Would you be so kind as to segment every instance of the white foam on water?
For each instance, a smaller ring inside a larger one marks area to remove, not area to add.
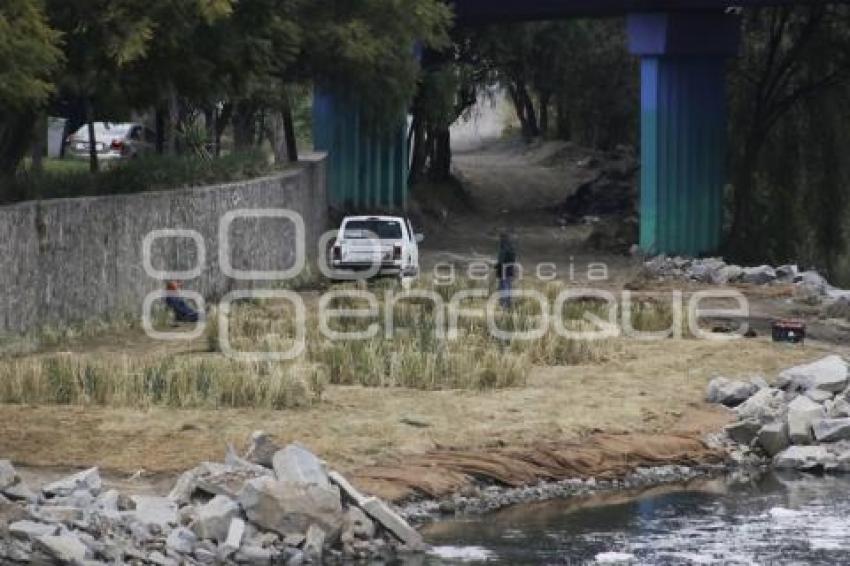
[[[618,552],[604,552],[596,555],[595,557],[595,561],[600,564],[631,564],[637,559],[633,554]]]
[[[804,512],[799,511],[785,508],[781,507],[774,507],[769,510],[768,513],[772,518],[777,519],[799,518],[806,515]]]
[[[493,557],[493,553],[489,550],[485,548],[476,546],[436,546],[431,549],[430,554],[448,560],[455,560],[465,562],[470,561],[484,561]]]

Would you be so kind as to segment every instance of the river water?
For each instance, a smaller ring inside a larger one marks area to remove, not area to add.
[[[639,493],[621,493],[574,501],[556,501],[517,506],[490,515],[437,522],[425,529],[426,540],[435,547],[427,564],[565,564],[608,563],[681,565],[687,564],[850,564],[850,477],[771,473],[753,478],[729,477],[653,489]]]

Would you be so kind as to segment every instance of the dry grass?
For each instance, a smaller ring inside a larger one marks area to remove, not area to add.
[[[824,355],[824,350],[813,343],[801,348],[774,344],[762,338],[729,344],[694,340],[668,340],[656,342],[623,341],[615,344],[606,361],[572,366],[526,368],[527,384],[521,388],[443,391],[328,385],[321,403],[293,411],[227,407],[217,410],[178,410],[157,406],[147,408],[63,405],[0,405],[0,454],[26,465],[98,466],[130,473],[142,467],[150,472],[175,472],[194,466],[199,460],[220,459],[226,441],[242,445],[253,430],[265,429],[280,442],[301,441],[345,473],[364,466],[401,460],[405,454],[419,454],[437,447],[480,448],[494,445],[523,446],[542,441],[577,439],[594,430],[648,432],[706,431],[718,429],[727,418],[727,411],[706,406],[703,402],[707,381],[716,374],[732,377],[762,373],[770,379],[785,367]],[[424,429],[405,425],[406,417],[428,424]]]
[[[206,336],[196,344],[195,350],[176,353],[172,350],[145,353],[89,351],[83,346],[77,354],[65,352],[17,357],[0,361],[0,402],[191,408],[249,407],[275,409],[309,406],[320,399],[327,384],[375,387],[401,387],[425,390],[485,390],[525,387],[532,366],[570,366],[602,363],[612,358],[620,340],[609,338],[594,340],[572,339],[550,329],[531,340],[494,335],[483,315],[459,317],[455,335],[448,333],[448,304],[459,291],[477,290],[489,295],[488,283],[460,279],[449,285],[417,284],[411,291],[414,297],[398,298],[403,291],[394,281],[383,280],[369,285],[378,300],[375,314],[367,318],[337,318],[327,322],[332,331],[348,333],[375,325],[377,331],[368,339],[330,339],[320,332],[320,315],[315,303],[307,306],[306,353],[292,361],[239,362],[221,354],[221,331],[215,311],[209,313]],[[294,307],[286,302],[247,300],[235,305],[228,320],[230,345],[235,352],[287,352],[297,344]],[[494,318],[497,329],[529,333],[545,323],[540,303],[532,297],[517,298],[510,310],[497,309]],[[663,330],[671,326],[672,312],[668,302],[639,299],[632,323],[637,330]],[[565,327],[572,331],[592,328],[585,315],[587,311],[605,320],[608,307],[599,301],[568,302],[559,314]],[[81,330],[67,329],[39,340],[54,351],[67,342],[79,345],[93,326]],[[565,287],[562,283],[523,282],[518,288],[546,298],[550,308]],[[369,305],[363,298],[347,295],[330,302],[332,308],[362,309]],[[471,297],[459,304],[460,309],[484,311],[488,297]],[[344,293],[362,292],[364,284],[335,285],[332,290]],[[298,282],[297,288],[316,288],[313,279]],[[156,322],[168,331],[165,317]],[[317,296],[303,293],[309,304]],[[104,326],[112,333],[120,329]]]

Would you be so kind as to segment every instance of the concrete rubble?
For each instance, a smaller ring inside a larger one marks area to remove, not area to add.
[[[341,563],[358,560],[390,562],[401,552],[418,552],[426,549],[421,537],[389,504],[359,492],[339,472],[327,470],[327,465],[299,443],[278,448],[262,431],[252,434],[250,448],[244,458],[229,450],[224,463],[204,462],[181,476],[168,496],[132,495],[104,489],[98,468],[91,468],[36,489],[26,486],[8,460],[0,460],[0,557],[1,564],[155,564],[165,566],[208,564],[298,564]]]
[[[767,459],[777,468],[809,471],[816,470],[827,472],[850,472],[850,384],[847,363],[841,356],[831,355],[810,363],[789,368],[779,373],[771,386],[756,390],[750,397],[731,409],[737,417],[735,422],[726,427],[725,432],[733,446],[730,452],[734,460],[743,463],[759,463]],[[743,391],[753,382],[716,378],[708,386],[707,397],[716,403],[723,403],[726,398],[718,392]]]
[[[691,281],[714,285],[747,284],[761,286],[780,284],[792,284],[794,288],[794,297],[797,301],[810,304],[831,304],[848,299],[849,293],[833,287],[818,273],[812,270],[802,271],[795,265],[787,265],[776,267],[766,265],[750,267],[744,267],[727,263],[721,258],[697,258],[671,257],[661,255],[648,259],[644,264],[644,271],[648,276],[659,279]]]

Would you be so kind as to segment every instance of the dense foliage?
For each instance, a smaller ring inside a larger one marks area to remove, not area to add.
[[[230,132],[234,148],[240,150],[269,141],[278,160],[292,159],[297,153],[294,123],[299,104],[291,99],[316,85],[328,85],[354,96],[364,105],[369,124],[376,128],[403,115],[416,90],[419,72],[413,52],[416,44],[440,49],[446,45],[452,11],[438,0],[172,0],[8,0],[0,6],[0,190],[8,190],[35,133],[42,136],[40,122],[46,113],[70,117],[69,131],[91,121],[129,119],[133,112],[154,111],[159,153],[220,153],[223,132]],[[99,167],[94,150],[91,156],[92,172]]]

